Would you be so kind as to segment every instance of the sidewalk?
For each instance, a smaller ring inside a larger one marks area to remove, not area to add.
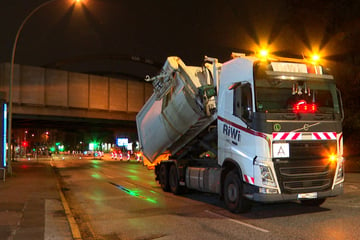
[[[70,227],[65,213],[57,183],[56,175],[49,161],[20,161],[18,162],[12,162],[13,176],[6,176],[6,182],[0,181],[0,239],[9,240],[47,240],[54,239],[69,240],[73,239]]]

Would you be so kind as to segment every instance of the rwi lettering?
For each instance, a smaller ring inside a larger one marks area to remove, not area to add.
[[[240,142],[240,130],[238,130],[238,129],[226,124],[224,124],[223,127],[223,134],[224,134],[239,142]]]

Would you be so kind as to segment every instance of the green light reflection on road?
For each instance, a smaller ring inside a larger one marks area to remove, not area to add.
[[[93,178],[98,179],[102,179],[101,175],[97,173],[95,173],[91,175]]]
[[[127,176],[127,177],[133,180],[139,180],[139,177],[138,176],[131,175]]]
[[[128,169],[128,172],[136,174],[134,173],[138,173],[138,171],[133,169]]]
[[[99,163],[100,165],[100,161],[96,160],[92,160],[91,163],[92,161],[92,167],[96,169],[100,168]]]
[[[103,206],[104,194],[101,190],[94,190],[90,196],[90,199],[94,200],[96,204],[96,205],[101,206]]]
[[[154,203],[158,203],[157,200],[147,197],[144,196],[138,193],[140,191],[137,191],[131,190],[115,183],[111,182],[108,182],[124,192],[132,196],[143,199],[149,202]]]

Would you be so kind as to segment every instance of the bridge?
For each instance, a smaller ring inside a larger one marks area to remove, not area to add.
[[[129,78],[114,78],[40,67],[21,65],[15,64],[14,69],[13,94],[13,124],[14,128],[24,126],[30,122],[35,122],[43,127],[47,124],[54,124],[66,126],[71,122],[81,122],[82,124],[95,123],[102,125],[115,125],[119,127],[135,126],[135,118],[137,113],[141,108],[153,92],[152,85],[143,81],[136,80]],[[5,92],[5,99],[8,99],[8,89],[9,83],[10,63],[0,63],[0,91]]]

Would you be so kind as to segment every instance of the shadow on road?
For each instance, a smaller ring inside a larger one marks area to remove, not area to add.
[[[321,212],[330,211],[331,209],[319,206],[307,206],[303,205],[298,202],[294,201],[295,202],[270,203],[265,203],[267,204],[253,202],[252,208],[249,212],[245,213],[237,214],[235,215],[240,215],[250,219],[258,219],[278,217],[290,216]],[[214,194],[204,193],[193,191],[189,191],[188,193],[181,195],[184,197],[197,201],[203,202],[226,210],[226,208],[223,201],[219,199],[218,195]]]

